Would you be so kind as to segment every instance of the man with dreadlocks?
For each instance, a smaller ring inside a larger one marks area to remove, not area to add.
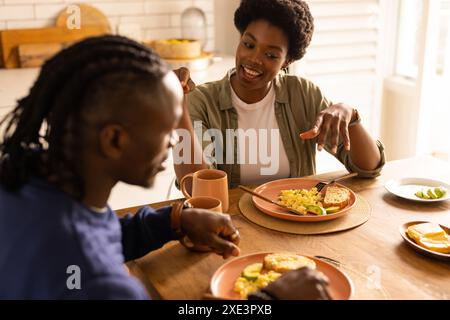
[[[151,186],[156,174],[163,169],[168,150],[174,144],[172,133],[181,117],[183,92],[178,79],[153,52],[133,41],[118,36],[104,36],[85,40],[64,50],[45,63],[37,80],[26,97],[19,101],[17,107],[1,124],[4,129],[0,155],[0,298],[59,299],[133,299],[148,298],[143,286],[125,272],[122,262],[138,258],[170,241],[185,235],[195,244],[207,246],[225,258],[239,254],[238,244],[239,236],[228,216],[198,209],[185,209],[179,204],[156,211],[149,207],[144,207],[135,214],[119,219],[107,204],[111,190],[118,181],[145,187]]]

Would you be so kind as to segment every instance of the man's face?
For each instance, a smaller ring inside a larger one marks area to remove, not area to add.
[[[165,162],[169,154],[169,150],[176,142],[174,139],[174,131],[177,126],[182,114],[182,105],[183,93],[178,78],[171,72],[163,78],[159,86],[154,90],[152,95],[143,93],[141,97],[135,100],[141,105],[136,107],[137,111],[131,121],[132,125],[127,129],[129,136],[126,146],[121,158],[121,174],[118,178],[123,182],[144,187],[152,187],[156,174],[166,169]]]

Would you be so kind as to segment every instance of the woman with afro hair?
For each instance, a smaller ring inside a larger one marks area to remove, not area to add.
[[[190,133],[190,149],[186,155],[186,138],[182,133],[183,141],[174,149],[175,166],[178,182],[184,175],[203,168],[214,167],[227,172],[231,188],[241,184],[260,184],[270,180],[311,175],[315,174],[315,162],[316,144],[319,151],[325,149],[345,165],[348,171],[358,173],[358,177],[376,177],[385,163],[383,145],[371,137],[361,124],[361,120],[356,107],[341,103],[335,104],[325,98],[318,87],[306,79],[283,72],[293,62],[299,60],[304,56],[313,36],[314,27],[313,18],[305,1],[297,0],[242,0],[234,15],[234,23],[240,34],[240,40],[236,52],[236,66],[221,80],[196,86],[190,78],[188,69],[183,68],[176,71],[186,94],[184,105],[185,114],[178,128]],[[181,155],[184,159],[180,161],[176,157]]]

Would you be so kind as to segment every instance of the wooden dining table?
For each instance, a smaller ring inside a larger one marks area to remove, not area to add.
[[[343,271],[353,282],[353,299],[450,299],[450,262],[438,260],[421,254],[406,244],[399,231],[399,227],[408,221],[431,221],[450,227],[450,201],[427,203],[412,201],[400,198],[388,192],[384,186],[391,179],[398,179],[408,177],[424,177],[450,183],[450,163],[428,156],[422,156],[413,158],[387,162],[379,177],[372,179],[353,178],[340,182],[368,201],[372,209],[371,217],[367,222],[356,228],[346,231],[322,235],[298,235],[279,232],[261,227],[248,220],[241,214],[238,203],[244,191],[238,189],[229,189],[230,207],[228,213],[241,235],[240,247],[242,255],[260,252],[291,251],[305,255],[326,257]],[[177,242],[173,241],[141,258],[127,263],[132,274],[144,283],[151,297],[155,299],[203,299],[207,296],[211,279],[215,271],[222,265],[228,261],[213,253],[200,253],[190,251]],[[341,171],[319,175],[313,177],[322,180],[330,180],[345,173]],[[119,215],[136,212],[139,206],[116,211]],[[167,201],[150,205],[155,208],[169,205],[174,201]]]

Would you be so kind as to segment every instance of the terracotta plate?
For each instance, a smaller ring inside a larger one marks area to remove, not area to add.
[[[265,256],[272,252],[261,252],[239,257],[232,260],[221,266],[214,274],[211,280],[210,288],[213,295],[219,297],[231,299],[241,299],[238,293],[234,292],[234,286],[235,282],[240,275],[243,269],[250,264],[255,263],[262,262]],[[348,300],[352,296],[353,288],[351,280],[341,271],[332,265],[318,259],[307,256],[316,262],[316,269],[328,277],[329,281],[329,291],[333,299],[340,300]]]
[[[406,231],[410,226],[421,223],[425,223],[429,221],[411,221],[400,226],[399,230],[401,235],[407,244],[418,252],[431,257],[443,260],[450,261],[450,254],[441,253],[430,250],[419,245],[407,235]],[[450,228],[448,228],[442,225],[439,226],[446,232],[446,233],[450,235]]]
[[[287,210],[278,207],[272,204],[254,196],[252,198],[254,204],[258,209],[267,214],[274,217],[286,220],[302,222],[317,222],[335,219],[341,217],[349,212],[354,206],[356,201],[356,197],[352,190],[340,184],[336,183],[332,186],[337,186],[349,190],[350,194],[349,204],[341,210],[332,214],[318,216],[313,214],[299,215],[291,213]],[[292,178],[288,179],[282,179],[266,183],[256,188],[254,192],[261,194],[270,199],[276,201],[282,190],[291,189],[310,189],[320,182],[321,180],[297,178]],[[322,191],[323,194],[326,190],[326,186]]]

